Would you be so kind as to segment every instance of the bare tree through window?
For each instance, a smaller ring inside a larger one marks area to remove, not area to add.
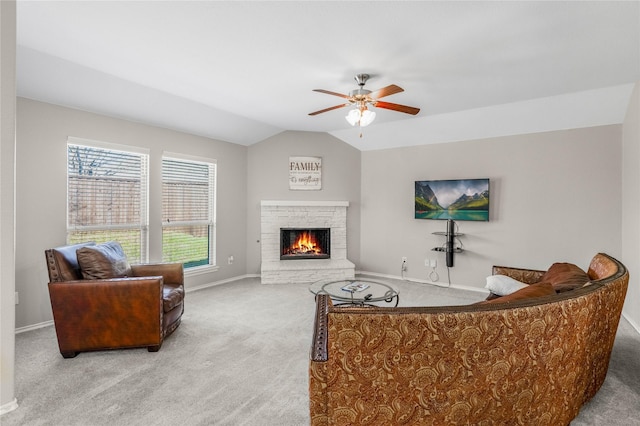
[[[146,238],[146,183],[147,155],[82,145],[68,144],[68,243],[90,241],[102,242],[113,240],[120,242],[129,258],[136,261],[145,260]]]

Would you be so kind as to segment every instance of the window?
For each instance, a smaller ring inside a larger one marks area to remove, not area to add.
[[[216,163],[211,160],[206,161],[190,159],[176,154],[164,154],[162,162],[162,250],[164,262],[182,262],[185,268],[209,265],[215,266],[215,207]]]
[[[130,263],[147,262],[148,228],[147,194],[148,188],[148,155],[144,153],[115,149],[104,144],[87,145],[69,142],[67,153],[67,189],[68,195],[67,218],[67,244],[91,241],[100,242],[117,241],[121,244]]]

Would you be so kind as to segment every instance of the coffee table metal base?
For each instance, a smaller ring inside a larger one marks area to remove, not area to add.
[[[349,305],[354,306],[363,306],[372,305],[376,302],[382,302],[391,303],[395,302],[394,306],[398,306],[399,300],[399,294],[397,290],[386,283],[378,280],[368,279],[351,279],[349,280],[324,280],[313,283],[309,289],[314,294],[327,294],[335,301],[334,305],[339,306]]]

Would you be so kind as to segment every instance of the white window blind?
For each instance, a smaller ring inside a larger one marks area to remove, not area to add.
[[[162,162],[162,250],[164,262],[182,262],[186,268],[210,265],[215,265],[215,202],[216,162],[202,161],[164,156]]]
[[[101,147],[68,143],[67,159],[68,167],[67,189],[68,193],[67,224],[67,240],[68,244],[90,241],[100,242],[117,241],[121,244],[130,263],[147,262],[148,230],[147,192],[148,188],[148,155],[135,152],[129,152]]]

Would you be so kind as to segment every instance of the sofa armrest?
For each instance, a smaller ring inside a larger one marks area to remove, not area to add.
[[[131,265],[132,276],[137,277],[162,276],[165,283],[184,285],[184,280],[183,263],[157,263],[155,264],[143,264]]]
[[[161,345],[162,339],[163,308],[162,310],[163,280],[161,276],[140,278],[123,278],[100,280],[86,280],[55,282],[49,283],[49,291],[56,332],[61,352],[76,352],[88,350]]]
[[[327,360],[327,354],[328,320],[327,313],[332,303],[330,297],[326,294],[318,294],[316,297],[316,313],[315,317],[310,358],[312,361],[323,362]]]
[[[311,425],[328,425],[328,397],[327,393],[328,379],[328,312],[332,304],[330,297],[326,294],[318,294],[316,297],[316,311],[310,355],[309,376],[309,395],[310,401],[309,405]]]
[[[542,277],[546,271],[541,270],[537,270],[518,268],[509,267],[501,266],[493,266],[492,273],[494,275],[505,275],[510,277],[518,281],[522,282],[526,284],[534,284],[540,281]]]

